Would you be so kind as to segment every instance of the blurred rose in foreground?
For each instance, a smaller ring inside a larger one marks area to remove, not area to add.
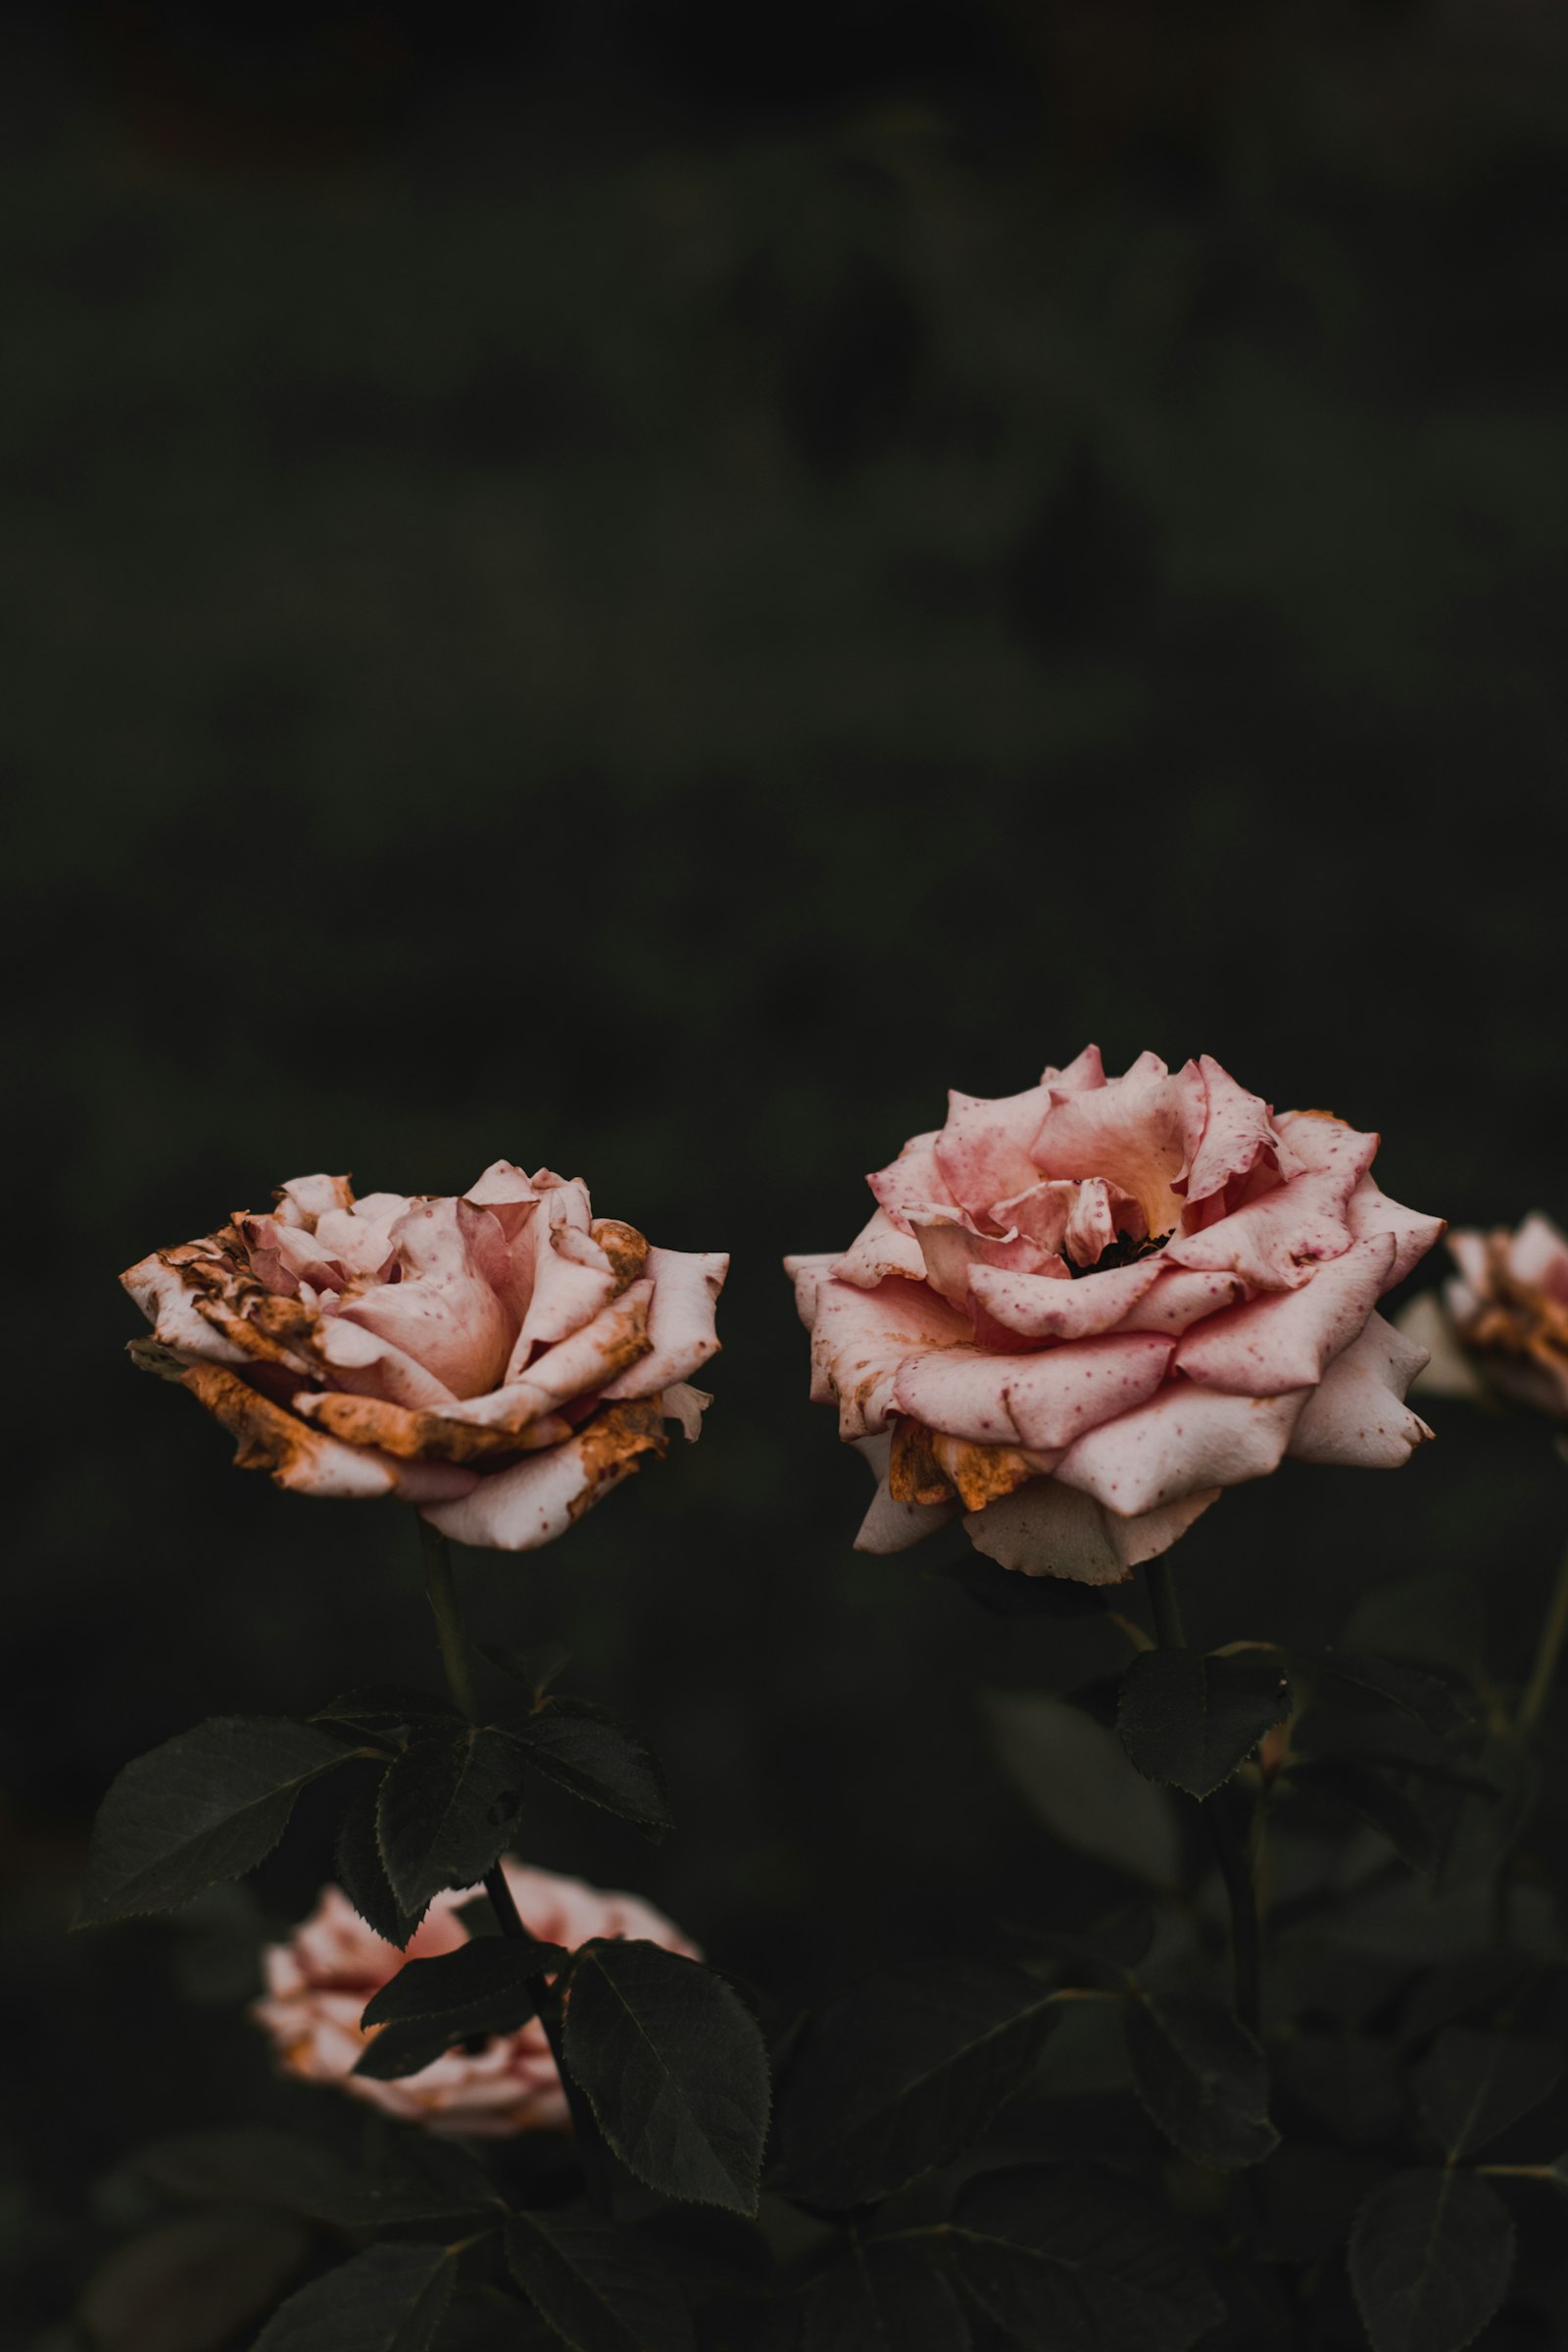
[[[1275,1114],[1206,1055],[1173,1074],[1152,1054],[1108,1080],[1094,1047],[1024,1093],[992,1101],[954,1093],[944,1128],[912,1139],[895,1162],[868,1180],[879,1206],[849,1250],[786,1259],[812,1342],[813,1398],[838,1403],[841,1436],[864,1450],[880,1480],[858,1547],[894,1552],[959,1512],[976,1546],[1008,1568],[1107,1584],[1168,1547],[1226,1487],[1270,1473],[1281,1460],[1397,1467],[1430,1432],[1401,1399],[1425,1353],[1373,1311],[1379,1296],[1405,1275],[1445,1228],[1386,1199],[1368,1173],[1380,1140],[1321,1111]]]
[[[728,1257],[653,1249],[633,1226],[594,1216],[585,1184],[497,1161],[464,1197],[354,1196],[348,1178],[313,1175],[283,1185],[272,1214],[238,1212],[215,1234],[148,1256],[121,1278],[154,1328],[155,1342],[131,1345],[140,1361],[178,1380],[240,1441],[236,1459],[296,1492],[326,1496],[400,1495],[451,1538],[478,1546],[524,1550],[552,1541],[651,1452],[663,1452],[665,1418],[696,1438],[708,1397],[687,1380],[717,1348],[713,1315]]]
[[[1460,1229],[1448,1234],[1448,1249],[1459,1270],[1437,1294],[1427,1293],[1412,1301],[1399,1319],[1401,1332],[1431,1353],[1416,1385],[1424,1394],[1461,1396],[1480,1402],[1491,1396],[1568,1423],[1568,1241],[1546,1216],[1534,1212],[1515,1231]]]
[[[469,1939],[457,1910],[483,1893],[481,1888],[439,1894],[405,1952],[386,1942],[364,1922],[338,1887],[329,1886],[286,1943],[270,1947],[263,1957],[267,1991],[251,2013],[269,2031],[283,2068],[307,2081],[335,2083],[396,2117],[444,2133],[500,2136],[532,2130],[569,2128],[568,2108],[543,2028],[536,2017],[512,2034],[491,2036],[475,2047],[458,2047],[416,2073],[385,2082],[352,2073],[380,2027],[362,2032],[359,2017],[373,1994],[408,1963],[452,1952]],[[595,1936],[650,1940],[685,1957],[702,1957],[667,1919],[636,1895],[600,1890],[576,1880],[523,1867],[508,1858],[502,1866],[520,1916],[534,1938],[574,1949]]]

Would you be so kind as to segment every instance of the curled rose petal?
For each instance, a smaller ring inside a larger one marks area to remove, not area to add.
[[[457,1397],[478,1396],[500,1379],[513,1336],[506,1312],[493,1285],[501,1249],[500,1232],[485,1211],[450,1198],[416,1202],[391,1228],[403,1280],[369,1285],[347,1298],[339,1311],[342,1317],[393,1343],[442,1380]]]
[[[904,1359],[923,1349],[948,1347],[971,1338],[971,1327],[962,1313],[928,1288],[894,1279],[870,1294],[828,1279],[817,1290],[812,1332],[813,1360],[839,1404],[841,1436],[852,1438],[875,1434],[886,1426],[895,1379]]]
[[[866,1179],[874,1197],[896,1229],[912,1233],[911,1215],[938,1210],[956,1211],[959,1205],[937,1165],[934,1149],[939,1136],[934,1132],[909,1139],[894,1163]]]
[[[209,1363],[188,1366],[181,1382],[237,1440],[236,1467],[269,1469],[277,1485],[298,1493],[327,1497],[358,1498],[393,1493],[412,1502],[464,1495],[476,1482],[471,1472],[439,1461],[401,1461],[374,1448],[344,1444],[318,1431],[265,1396],[224,1367]]]
[[[1234,1180],[1250,1174],[1260,1161],[1278,1171],[1279,1140],[1270,1105],[1242,1088],[1211,1056],[1203,1054],[1197,1065],[1202,1088],[1201,1104],[1188,1097],[1190,1160],[1181,1188],[1189,1208],[1223,1192]]]
[[[1433,1432],[1402,1401],[1411,1381],[1426,1361],[1426,1349],[1374,1313],[1355,1342],[1337,1358],[1300,1412],[1289,1447],[1292,1457],[1304,1462],[1373,1468],[1398,1468]]]
[[[1194,1272],[1170,1266],[1164,1258],[1143,1262],[1156,1265],[1156,1279],[1115,1327],[1122,1331],[1147,1330],[1180,1334],[1205,1318],[1241,1301],[1247,1295],[1247,1286],[1237,1274]]]
[[[964,1526],[976,1548],[1005,1567],[1032,1576],[1054,1575],[1094,1586],[1123,1582],[1135,1566],[1165,1551],[1221,1494],[1219,1486],[1129,1518],[1107,1511],[1094,1496],[1051,1479],[1039,1479],[983,1511],[966,1516]]]
[[[535,1549],[561,1536],[610,1490],[636,1469],[641,1454],[664,1451],[665,1442],[657,1401],[641,1400],[608,1406],[564,1443],[490,1474],[459,1499],[426,1508],[422,1515],[449,1539],[471,1545],[513,1551]]]
[[[957,1348],[924,1354],[902,1365],[894,1384],[893,1400],[899,1410],[934,1427],[974,1442],[1012,1444],[1045,1449],[1065,1448],[1088,1429],[1146,1400],[1160,1385],[1173,1346],[1162,1336],[1138,1334],[1096,1338],[1032,1355],[997,1356]]]
[[[1030,1148],[1040,1173],[1060,1178],[1107,1178],[1140,1203],[1149,1235],[1168,1234],[1178,1225],[1185,1203],[1174,1188],[1188,1166],[1188,1137],[1203,1098],[1202,1081],[1194,1063],[1171,1077],[1157,1061],[1150,1070],[1052,1103]]]
[[[651,1250],[646,1258],[653,1287],[648,1330],[649,1351],[606,1384],[603,1394],[610,1398],[628,1399],[651,1396],[686,1380],[718,1350],[714,1309],[729,1268],[728,1254]]]
[[[1387,1233],[1393,1236],[1396,1247],[1384,1288],[1391,1289],[1401,1282],[1446,1231],[1446,1220],[1413,1211],[1386,1197],[1369,1174],[1363,1177],[1352,1190],[1346,1210],[1347,1224],[1357,1242],[1374,1234]]]
[[[1345,1163],[1307,1170],[1199,1232],[1179,1237],[1165,1252],[1169,1265],[1206,1271],[1230,1271],[1258,1288],[1276,1290],[1295,1288],[1309,1280],[1316,1265],[1347,1250],[1352,1239],[1347,1213],[1349,1197],[1376,1146],[1376,1138],[1355,1138],[1366,1153],[1348,1153]]]
[[[1026,1235],[1011,1233],[994,1238],[956,1218],[924,1214],[911,1217],[922,1260],[923,1277],[935,1292],[961,1308],[967,1298],[971,1271],[980,1266],[1002,1267],[1036,1277],[1056,1269],[1060,1261]]]
[[[711,1395],[687,1383],[677,1382],[664,1389],[655,1400],[662,1417],[678,1423],[687,1442],[695,1442],[701,1434],[703,1415],[712,1401]]]
[[[1089,1274],[1073,1281],[977,1265],[970,1275],[971,1294],[993,1320],[1023,1337],[1067,1341],[1090,1337],[1119,1325],[1160,1279],[1163,1262],[1155,1256],[1129,1265]]]
[[[1065,1484],[1082,1489],[1124,1517],[1137,1515],[1207,1489],[1240,1484],[1270,1473],[1284,1456],[1306,1392],[1263,1398],[1229,1395],[1176,1379],[1152,1401],[1089,1433],[1067,1452],[1054,1474]]]
[[[1039,1085],[1007,1098],[987,1099],[952,1093],[948,1121],[933,1145],[933,1158],[953,1198],[975,1215],[987,1215],[999,1200],[1035,1185],[1040,1173],[1029,1148],[1052,1104],[1052,1089]]]
[[[312,1354],[335,1387],[353,1394],[373,1396],[412,1408],[436,1407],[458,1401],[450,1389],[432,1372],[392,1342],[340,1315],[321,1318],[311,1337]]]
[[[924,1281],[927,1262],[918,1238],[896,1227],[883,1209],[878,1208],[849,1250],[828,1262],[833,1278],[869,1290],[890,1276]],[[805,1261],[786,1260],[787,1269]]]
[[[1267,1294],[1201,1322],[1181,1339],[1174,1357],[1175,1368],[1193,1382],[1257,1398],[1317,1385],[1331,1361],[1359,1334],[1386,1285],[1396,1250],[1395,1236],[1385,1233],[1367,1237],[1318,1268],[1313,1279],[1300,1289]]]
[[[877,1479],[877,1491],[855,1538],[854,1548],[863,1553],[888,1554],[906,1549],[957,1516],[961,1506],[956,1496],[932,1505],[894,1499],[890,1487],[891,1434],[887,1433],[853,1441]]]
[[[282,1222],[314,1229],[319,1217],[333,1209],[349,1207],[353,1198],[350,1181],[347,1177],[318,1173],[286,1181],[274,1197],[278,1203],[277,1215]]]

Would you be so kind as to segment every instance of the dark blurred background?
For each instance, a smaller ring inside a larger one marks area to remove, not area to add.
[[[788,2008],[866,1958],[1088,1899],[1087,1866],[1054,1855],[988,1757],[980,1693],[1073,1683],[1120,1654],[1101,1624],[989,1618],[935,1567],[959,1539],[888,1562],[852,1556],[865,1475],[806,1398],[807,1354],[779,1255],[847,1242],[870,1207],[860,1178],[940,1115],[945,1087],[1009,1092],[1096,1037],[1110,1059],[1210,1051],[1259,1093],[1382,1129],[1387,1189],[1464,1222],[1568,1209],[1562,1167],[1567,20],[1545,0],[1164,8],[1145,0],[811,0],[757,11],[680,0],[535,0],[493,30],[466,5],[235,12],[149,3],[13,15],[0,91],[0,216],[11,333],[0,397],[10,1067],[12,1465],[4,1799],[8,2132],[0,2204],[18,2328],[59,2312],[97,2230],[88,2184],[139,2137],[288,2102],[240,2008],[256,1926],[301,1913],[327,1861],[312,1815],[255,1888],[179,1925],[64,1939],[91,1810],[121,1763],[209,1711],[308,1708],[350,1680],[434,1674],[412,1523],[392,1505],[308,1505],[230,1470],[221,1433],[121,1354],[137,1322],[115,1274],[303,1171],[352,1169],[363,1189],[458,1190],[497,1154],[587,1176],[597,1204],[675,1246],[735,1251],[708,1431],[541,1556],[465,1561],[478,1630],[572,1646],[576,1687],[628,1712],[667,1759],[682,1833],[662,1849],[541,1795],[529,1857],[644,1890]],[[1199,1636],[1332,1632],[1368,1583],[1464,1563],[1483,1573],[1501,1664],[1519,1669],[1555,1555],[1568,1483],[1538,1430],[1435,1407],[1441,1439],[1399,1479],[1294,1470],[1229,1496],[1176,1555]]]

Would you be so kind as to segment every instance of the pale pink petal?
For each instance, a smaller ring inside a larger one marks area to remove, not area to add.
[[[1425,1348],[1373,1313],[1360,1337],[1334,1362],[1300,1413],[1288,1449],[1293,1459],[1318,1464],[1393,1468],[1401,1467],[1418,1445],[1434,1434],[1402,1401],[1406,1390],[1427,1359]]]
[[[122,1273],[120,1282],[154,1328],[156,1341],[183,1360],[208,1360],[226,1365],[242,1365],[250,1361],[250,1351],[226,1339],[198,1309],[197,1301],[208,1295],[179,1269],[155,1252]]]
[[[1363,1176],[1351,1192],[1345,1214],[1350,1231],[1357,1241],[1379,1232],[1393,1234],[1396,1250],[1384,1287],[1392,1288],[1404,1279],[1444,1233],[1446,1220],[1413,1211],[1384,1195],[1370,1175]]]
[[[1060,1069],[1050,1065],[1042,1072],[1041,1083],[1060,1097],[1104,1087],[1106,1081],[1100,1049],[1092,1043],[1081,1052],[1071,1063]],[[1152,1055],[1144,1055],[1141,1060],[1155,1065],[1162,1074],[1164,1066]]]
[[[609,1384],[633,1367],[640,1369],[650,1350],[650,1311],[655,1299],[655,1282],[644,1276],[612,1299],[579,1330],[540,1352],[522,1376],[477,1397],[454,1403],[442,1416],[477,1428],[524,1431],[529,1424],[577,1399],[597,1393],[608,1396],[614,1393]]]
[[[333,1386],[352,1394],[375,1397],[416,1410],[456,1403],[452,1389],[399,1346],[339,1315],[321,1317],[312,1331],[312,1350],[331,1372]]]
[[[784,1270],[794,1285],[797,1310],[801,1320],[808,1332],[813,1329],[820,1284],[833,1277],[838,1260],[837,1252],[827,1251],[814,1253],[796,1253],[783,1258]]]
[[[704,1414],[712,1401],[711,1395],[686,1383],[674,1383],[662,1391],[656,1401],[662,1416],[678,1423],[687,1442],[695,1442],[701,1434]]]
[[[481,1479],[466,1498],[426,1509],[422,1515],[449,1539],[477,1547],[518,1551],[542,1546],[565,1532],[590,1506],[635,1469],[643,1451],[663,1449],[658,1409],[639,1401],[608,1407],[567,1442]]]
[[[1552,1221],[1540,1212],[1531,1212],[1514,1232],[1508,1245],[1507,1256],[1509,1271],[1518,1282],[1535,1287],[1562,1303],[1568,1303],[1568,1242]]]
[[[1347,1215],[1348,1202],[1376,1150],[1377,1137],[1360,1135],[1332,1121],[1307,1122],[1337,1134],[1322,1161],[1200,1232],[1179,1236],[1163,1253],[1168,1264],[1206,1271],[1233,1271],[1254,1286],[1269,1290],[1294,1289],[1310,1280],[1315,1264],[1342,1254],[1353,1240]]]
[[[654,1285],[648,1328],[651,1350],[605,1386],[604,1395],[612,1399],[651,1396],[687,1378],[716,1353],[720,1346],[715,1327],[715,1306],[731,1261],[726,1253],[686,1252],[654,1248],[647,1252],[647,1271]]]
[[[1059,1260],[1082,1187],[1070,1180],[1040,1180],[1009,1198],[996,1201],[994,1215],[999,1226],[1025,1234]],[[1061,1272],[1069,1271],[1062,1260]]]
[[[243,1216],[234,1221],[249,1253],[254,1271],[270,1290],[282,1294],[296,1293],[302,1280],[310,1283],[318,1291],[342,1291],[346,1270],[318,1238],[318,1231],[269,1216]],[[328,1212],[352,1228],[357,1222],[347,1210]]]
[[[476,1206],[492,1207],[507,1204],[530,1204],[537,1201],[539,1195],[533,1183],[517,1165],[504,1159],[498,1159],[490,1164],[464,1196]]]
[[[1490,1286],[1490,1272],[1487,1235],[1476,1229],[1451,1229],[1447,1236],[1447,1248],[1471,1292],[1484,1297]]]
[[[335,1208],[350,1208],[354,1199],[349,1177],[314,1174],[285,1182],[279,1189],[277,1216],[285,1224],[313,1229],[319,1216]]]
[[[829,1261],[833,1278],[869,1290],[891,1275],[920,1281],[925,1280],[925,1260],[919,1241],[894,1224],[885,1211],[879,1207],[846,1253]],[[805,1261],[787,1258],[787,1269]]]
[[[895,1162],[866,1178],[871,1191],[895,1228],[911,1233],[910,1215],[937,1209],[956,1210],[958,1205],[940,1171],[934,1152],[940,1136],[934,1131],[911,1138],[904,1147]]]
[[[894,1279],[870,1293],[828,1279],[818,1289],[812,1339],[812,1359],[840,1404],[840,1437],[857,1439],[885,1429],[895,1377],[904,1358],[926,1349],[945,1348],[973,1339],[970,1322],[929,1289]]]
[[[388,1205],[381,1216],[369,1217],[364,1213],[367,1203],[357,1202],[352,1210],[334,1209],[322,1215],[317,1222],[314,1238],[317,1249],[327,1261],[341,1268],[345,1276],[381,1277],[396,1257],[391,1229],[408,1209],[409,1202],[400,1196],[385,1196]],[[285,1258],[295,1271],[310,1277],[310,1262],[296,1256]]]
[[[1138,1239],[1144,1238],[1144,1218],[1140,1206],[1117,1186],[1098,1177],[1078,1184],[1074,1204],[1064,1234],[1065,1254],[1080,1268],[1093,1268],[1105,1250],[1117,1240],[1120,1231],[1131,1228]]]
[[[522,1376],[535,1349],[553,1345],[591,1320],[615,1295],[620,1284],[607,1253],[576,1221],[577,1201],[573,1189],[558,1185],[548,1189],[543,1204],[546,1221],[536,1215],[525,1230],[523,1240],[533,1258],[527,1307],[506,1366],[505,1377],[509,1382]]]
[[[1145,1330],[1180,1333],[1208,1316],[1240,1301],[1247,1296],[1245,1283],[1236,1274],[1193,1272],[1170,1266],[1166,1257],[1140,1261],[1155,1267],[1157,1279],[1114,1328],[1125,1331]]]
[[[395,1493],[416,1500],[424,1495],[462,1495],[474,1482],[472,1473],[450,1464],[402,1461],[376,1449],[342,1444],[257,1391],[230,1371],[212,1363],[189,1365],[181,1377],[183,1384],[236,1440],[236,1466],[270,1470],[275,1483],[293,1492],[323,1497],[366,1498]]]
[[[934,1146],[935,1162],[954,1199],[976,1215],[989,1217],[996,1202],[1034,1185],[1039,1173],[1028,1148],[1052,1104],[1052,1088],[1042,1085],[1005,1098],[974,1098],[956,1092],[951,1093],[949,1116]]]
[[[1027,1339],[1075,1340],[1117,1327],[1159,1279],[1163,1259],[1152,1256],[1126,1266],[1066,1280],[976,1265],[970,1275],[971,1294],[994,1322]]]
[[[1387,1283],[1396,1251],[1395,1236],[1384,1232],[1355,1243],[1338,1257],[1320,1264],[1310,1280],[1298,1290],[1270,1293],[1215,1315],[1189,1331],[1178,1344],[1175,1367],[1191,1381],[1241,1396],[1262,1397],[1315,1385],[1330,1362],[1359,1334]]]
[[[990,1237],[953,1218],[915,1214],[911,1218],[921,1254],[924,1279],[951,1303],[961,1307],[968,1298],[970,1271],[979,1265],[1002,1267],[1029,1276],[1047,1275],[1061,1262],[1023,1234]]]
[[[1174,1187],[1185,1171],[1193,1102],[1201,1100],[1202,1082],[1194,1063],[1174,1075],[1130,1072],[1099,1089],[1058,1100],[1055,1096],[1030,1147],[1030,1155],[1042,1174],[1059,1178],[1107,1178],[1138,1201],[1151,1236],[1172,1232],[1186,1205]]]
[[[1053,1575],[1096,1586],[1124,1582],[1132,1567],[1166,1550],[1219,1495],[1217,1487],[1129,1518],[1107,1511],[1089,1494],[1063,1486],[1056,1478],[1042,1478],[964,1519],[964,1526],[976,1548],[1006,1568],[1031,1576]]]
[[[853,1548],[865,1554],[891,1554],[906,1549],[955,1519],[961,1507],[956,1497],[931,1505],[896,1500],[889,1492],[888,1473],[891,1450],[891,1437],[883,1434],[852,1441],[878,1482],[876,1493],[856,1537]]]
[[[1062,1483],[1082,1489],[1122,1516],[1135,1516],[1215,1487],[1227,1487],[1270,1473],[1285,1452],[1307,1393],[1262,1398],[1230,1396],[1178,1379],[1171,1381],[1152,1401],[1090,1432],[1069,1448],[1054,1473]]]
[[[1487,1392],[1469,1355],[1458,1342],[1452,1323],[1434,1292],[1420,1292],[1396,1316],[1395,1327],[1408,1342],[1424,1350],[1428,1359],[1412,1380],[1413,1393],[1424,1396],[1461,1398],[1476,1405],[1487,1402]]]
[[[1241,1087],[1210,1055],[1200,1055],[1197,1066],[1203,1087],[1198,1136],[1192,1139],[1190,1162],[1182,1189],[1190,1207],[1222,1192],[1228,1183],[1250,1172],[1261,1161],[1270,1166],[1278,1166],[1277,1143],[1270,1105]]]
[[[504,1241],[492,1217],[462,1200],[448,1197],[416,1200],[392,1229],[403,1280],[371,1285],[347,1299],[339,1314],[398,1346],[436,1375],[459,1397],[481,1395],[501,1380],[513,1335],[511,1323],[487,1275],[504,1255]]]
[[[980,1444],[1020,1445],[1028,1449],[1051,1450],[1071,1446],[1085,1431],[1143,1402],[1157,1390],[1172,1352],[1172,1342],[1156,1335],[1112,1335],[1025,1355],[1002,1356],[957,1348],[925,1354],[904,1364],[896,1377],[892,1398],[897,1409],[934,1429]]]

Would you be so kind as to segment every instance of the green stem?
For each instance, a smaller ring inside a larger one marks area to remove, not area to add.
[[[448,1540],[421,1518],[419,1525],[427,1595],[433,1615],[449,1692],[455,1705],[472,1722],[478,1719],[479,1705]],[[528,1979],[528,1988],[552,2054],[571,2117],[576,2147],[590,2202],[597,2212],[609,2216],[612,2209],[607,2154],[590,2108],[564,2064],[562,2034],[562,2001],[550,1977],[541,1973]],[[530,1939],[505,1874],[499,1859],[484,1876],[482,1885],[504,1936]]]
[[[1223,1788],[1199,1804],[1229,1901],[1236,2016],[1245,2028],[1256,2034],[1260,2018],[1261,1952],[1257,1906],[1247,1835],[1233,1814],[1231,1788]],[[1146,1573],[1159,1647],[1184,1648],[1187,1644],[1174,1579],[1167,1559],[1163,1555],[1146,1563]]]
[[[1553,1688],[1568,1633],[1568,1548],[1564,1551],[1539,1637],[1530,1677],[1519,1703],[1515,1721],[1516,1732],[1522,1735],[1531,1731],[1544,1713]]]

